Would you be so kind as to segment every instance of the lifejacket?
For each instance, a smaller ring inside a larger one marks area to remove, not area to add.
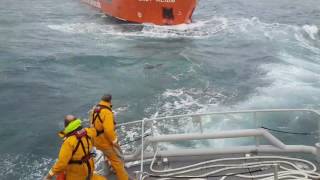
[[[106,109],[110,111],[113,115],[113,112],[111,108],[110,107],[98,104],[98,106],[97,104],[93,110],[92,117],[92,123],[91,121],[92,126],[96,129],[97,133],[97,137],[98,136],[104,133],[104,129],[100,130],[99,130],[95,127],[95,123],[97,119],[99,120],[101,124],[103,124],[102,117],[101,119],[100,113],[102,109]],[[113,121],[114,125],[116,125],[115,120],[114,123]]]
[[[61,173],[57,175],[56,176],[56,180],[66,180],[66,175],[63,171],[63,173]]]
[[[95,154],[90,152],[90,145],[92,146],[91,138],[87,135],[87,131],[84,129],[79,129],[81,130],[77,130],[67,135],[66,138],[73,136],[75,136],[76,137],[78,141],[76,146],[72,153],[72,156],[78,151],[80,144],[82,148],[83,153],[84,151],[84,155],[81,159],[77,160],[72,159],[67,163],[70,164],[80,164],[80,165],[84,163],[87,165],[88,171],[88,178],[90,178],[92,174],[91,173],[92,168],[90,165],[90,159],[94,157]],[[87,148],[85,148],[84,143],[82,139],[84,137],[87,144]]]

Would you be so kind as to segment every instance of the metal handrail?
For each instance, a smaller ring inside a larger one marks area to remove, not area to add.
[[[254,115],[253,119],[255,122],[255,126],[258,126],[258,122],[256,118],[256,114],[259,113],[282,112],[309,112],[314,113],[320,117],[320,113],[316,110],[310,109],[262,109],[258,110],[250,110],[230,111],[218,112],[200,113],[180,115],[163,117],[153,118],[140,120],[124,123],[117,125],[118,126],[126,126],[134,124],[141,123],[141,144],[137,151],[130,155],[124,159],[130,160],[134,160],[140,152],[140,160],[141,162],[140,173],[141,176],[144,172],[143,168],[144,156],[145,158],[144,152],[146,148],[154,141],[155,143],[163,141],[155,139],[167,138],[171,136],[171,139],[177,139],[181,138],[192,139],[195,137],[190,137],[186,134],[177,135],[159,136],[157,138],[153,137],[144,138],[145,127],[145,123],[149,122],[153,122],[163,120],[180,118],[191,117],[195,117],[215,115],[221,115],[251,113]],[[244,148],[239,147],[240,151],[246,152],[250,152],[254,150],[264,152],[262,151],[278,152],[279,150],[283,152],[307,152],[315,155],[320,158],[320,148],[312,146],[302,146],[286,145],[284,144],[265,130],[260,129],[257,134],[251,136],[255,137],[256,144],[254,148],[248,149],[248,147]],[[260,146],[259,138],[260,133],[271,142],[276,146],[272,146],[274,147]],[[202,124],[202,120],[200,119],[200,131],[201,133],[197,135],[202,138],[207,138],[210,136],[214,137],[214,134],[203,134]],[[190,152],[185,152],[181,151],[180,154],[190,154]],[[170,141],[170,138],[165,140],[163,142]],[[209,151],[204,151],[200,153],[208,153]],[[217,136],[221,135],[219,131]],[[212,153],[214,152],[211,149],[210,151]],[[219,151],[215,152],[219,154]],[[140,180],[142,178],[140,175]]]
[[[141,171],[140,178],[138,179],[142,179],[143,178],[144,166],[144,136],[142,136],[141,143],[141,158],[140,173]],[[141,133],[144,134],[144,126],[145,128],[144,124],[144,120],[141,121],[141,126],[142,128]]]
[[[315,155],[319,155],[315,146],[293,145],[287,145],[267,131],[267,130],[259,128],[260,129],[233,130],[229,131],[222,131],[210,133],[203,134],[199,133],[187,134],[181,134],[163,135],[152,137],[147,137],[145,141],[138,148],[135,153],[130,155],[126,155],[125,159],[130,160],[136,160],[139,156],[144,156],[143,153],[146,148],[153,142],[166,142],[179,141],[190,140],[213,139],[238,138],[241,137],[264,137],[271,145],[270,147],[265,145],[258,148],[257,146],[253,147],[247,146],[247,148],[225,148],[223,151],[219,150],[218,153],[212,149],[205,150],[200,152],[210,154],[221,154],[221,152],[226,153],[229,151],[231,153],[240,153],[244,152],[248,153],[254,151],[275,152],[273,151],[280,152],[299,152],[310,153]],[[193,153],[197,154],[197,151],[193,150],[176,150],[166,154],[168,157],[170,153],[172,157],[174,156],[183,155],[181,156],[192,155],[189,153]],[[144,159],[140,157],[142,163]]]

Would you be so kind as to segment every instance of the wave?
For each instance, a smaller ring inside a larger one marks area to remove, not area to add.
[[[189,88],[167,89],[161,94],[157,97],[154,104],[146,110],[146,114],[152,113],[149,118],[163,117],[167,116],[171,116],[179,114],[186,114],[206,112],[209,104],[212,106],[218,106],[228,97],[217,91],[212,88],[207,87],[203,89],[197,88]],[[199,128],[196,128],[191,118],[185,118],[181,119],[174,119],[178,121],[156,121],[151,125],[146,125],[145,134],[151,133],[151,128],[154,134],[154,135],[166,133],[166,134],[175,133],[199,132]],[[122,141],[121,143],[129,142],[141,135],[141,126],[138,122],[138,124],[127,127],[121,127],[119,130],[124,137],[121,137]],[[158,146],[163,149],[174,149],[178,148],[187,144],[188,147],[193,147],[197,146],[208,145],[207,142],[184,142],[183,144],[167,143],[162,143]],[[139,146],[139,142],[134,142],[132,143],[126,144],[122,147],[125,152],[132,152]],[[225,141],[217,141],[214,143],[221,145]],[[220,123],[224,124],[224,121]]]
[[[208,105],[213,106],[217,106],[221,103],[225,101],[228,97],[221,92],[217,91],[212,88],[207,87],[203,89],[197,88],[189,88],[169,89],[165,90],[159,97],[158,95],[157,101],[154,105],[146,110],[146,113],[149,114],[149,112],[154,112],[150,117],[153,118],[160,116],[169,116],[179,114],[185,114],[205,112]]]
[[[183,31],[198,28],[202,33],[209,32],[211,27],[217,27],[215,22],[220,22],[221,28],[220,32],[224,31],[224,38],[241,38],[241,40],[248,40],[261,41],[265,43],[270,43],[275,47],[272,56],[275,62],[262,62],[258,67],[261,72],[267,72],[261,77],[261,81],[272,83],[265,87],[258,87],[249,99],[242,102],[235,102],[234,106],[238,108],[273,107],[301,107],[308,106],[313,103],[318,104],[314,99],[319,99],[318,94],[318,81],[320,69],[320,47],[319,30],[316,25],[301,25],[303,26],[277,23],[266,23],[255,17],[251,18],[236,18],[214,17],[210,19],[197,24],[175,27],[175,30]],[[223,101],[221,97],[212,101],[216,103],[210,103],[210,97],[206,97],[207,101],[199,98],[199,94],[204,92],[198,89],[191,89],[182,88],[178,89],[168,89],[162,95],[160,99],[164,102],[157,105],[158,109],[153,117],[161,115],[169,115],[185,113],[192,113],[200,111],[204,111],[209,108],[218,109],[213,104],[218,104],[219,100]],[[311,93],[313,97],[306,97],[303,91]],[[295,88],[298,90],[296,94],[291,91]],[[212,92],[220,94],[223,96],[223,92]],[[290,100],[297,97],[300,99],[294,100]],[[299,105],[299,100],[304,103]],[[192,94],[193,90],[198,93]],[[279,91],[284,93],[277,93]]]
[[[267,72],[265,76],[260,80],[271,82],[270,86],[264,87],[258,87],[255,94],[254,94],[248,99],[235,105],[233,108],[249,109],[256,108],[316,108],[313,106],[317,105],[320,100],[320,91],[319,86],[320,72],[320,68],[319,64],[315,63],[309,62],[305,59],[300,58],[286,53],[282,52],[278,54],[278,58],[284,62],[284,64],[280,63],[273,63],[261,65],[259,68],[263,71]]]
[[[23,154],[25,155],[20,154],[16,155],[17,154],[2,154],[0,157],[1,158],[0,171],[0,179],[14,179],[29,180],[42,179],[44,176],[48,171],[54,160],[46,158],[35,156],[37,155],[27,154]]]
[[[300,46],[309,50],[319,53],[320,49],[319,28],[315,25],[305,25],[301,26],[277,23],[267,23],[260,21],[260,19],[256,17],[250,18],[236,18],[216,17],[212,17],[208,19],[196,21],[190,24],[186,24],[173,26],[160,26],[149,24],[117,24],[79,23],[69,23],[52,25],[48,25],[48,28],[65,33],[89,35],[97,38],[106,36],[116,38],[146,38],[144,37],[153,38],[159,38],[163,39],[172,38],[184,38],[203,39],[217,36],[227,39],[238,38],[250,40],[265,41],[273,41],[272,43],[279,45],[286,46],[289,44],[293,45],[298,43]]]
[[[318,36],[319,32],[319,30],[317,26],[315,25],[305,25],[302,27],[304,31],[308,34],[311,39],[316,40]]]

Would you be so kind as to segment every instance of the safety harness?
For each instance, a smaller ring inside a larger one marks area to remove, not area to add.
[[[110,111],[112,113],[113,113],[111,108],[110,107],[98,104],[99,105],[96,105],[93,111],[92,116],[92,124],[94,128],[95,128],[97,132],[97,136],[98,136],[104,133],[104,132],[103,128],[102,130],[98,130],[95,126],[95,121],[98,119],[99,120],[101,124],[103,124],[102,117],[101,119],[100,113],[102,109],[106,109]]]
[[[72,153],[72,156],[78,151],[80,144],[85,155],[79,160],[75,160],[71,159],[69,162],[69,164],[78,164],[80,165],[84,163],[87,165],[88,171],[88,178],[86,179],[90,179],[91,175],[92,175],[91,172],[90,160],[93,156],[94,158],[94,153],[91,153],[90,150],[90,138],[87,134],[86,130],[84,129],[80,129],[82,130],[77,130],[67,135],[67,138],[75,135],[78,141],[76,146]],[[87,149],[85,148],[84,143],[82,139],[84,136],[87,144]]]

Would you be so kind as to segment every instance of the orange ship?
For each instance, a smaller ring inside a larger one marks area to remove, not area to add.
[[[192,15],[197,3],[197,0],[81,0],[84,2],[101,10],[103,13],[121,20],[138,23],[150,23],[158,25],[174,25],[191,23]]]

